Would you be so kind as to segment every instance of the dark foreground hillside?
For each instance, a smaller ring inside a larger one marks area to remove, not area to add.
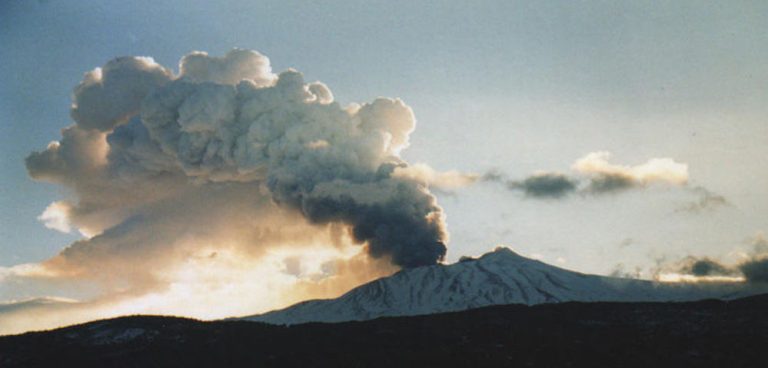
[[[46,332],[0,337],[0,367],[168,367],[289,366],[312,367],[490,366],[585,367],[768,367],[768,294],[729,302],[709,301],[682,303],[567,303],[532,306],[513,305],[489,307],[468,311],[425,316],[386,318],[371,321],[330,324],[311,324],[283,327],[243,321],[203,322],[188,319],[146,316],[126,317],[90,323]]]

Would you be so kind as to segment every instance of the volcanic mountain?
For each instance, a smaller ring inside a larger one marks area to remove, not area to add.
[[[246,320],[289,325],[310,322],[334,322],[368,320],[386,316],[404,316],[429,314],[464,310],[493,305],[512,304],[524,304],[529,305],[575,301],[584,302],[640,302],[691,301],[711,298],[722,299],[732,299],[765,292],[767,288],[738,283],[722,284],[676,284],[584,274],[552,266],[542,262],[524,257],[507,248],[501,247],[476,259],[466,258],[456,264],[426,266],[402,270],[391,276],[379,279],[360,286],[335,299],[305,301],[283,309],[242,318]]]

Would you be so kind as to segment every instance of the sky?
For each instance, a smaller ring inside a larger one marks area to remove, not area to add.
[[[398,176],[403,183],[424,183],[432,189],[413,203],[435,199],[445,220],[420,222],[448,249],[443,262],[452,262],[464,255],[479,255],[501,245],[546,262],[585,273],[626,274],[652,279],[662,267],[674,267],[689,257],[707,257],[732,266],[752,256],[768,232],[768,63],[768,5],[762,2],[723,2],[483,1],[471,5],[457,1],[428,2],[396,1],[262,2],[148,1],[120,2],[50,1],[6,1],[0,4],[0,44],[0,174],[0,302],[90,303],[88,309],[108,305],[110,310],[174,312],[180,306],[167,301],[194,291],[195,277],[185,274],[199,265],[198,251],[224,258],[221,233],[236,251],[230,255],[242,272],[222,273],[233,264],[210,266],[221,284],[240,278],[275,278],[264,262],[269,256],[292,276],[307,276],[301,293],[277,301],[243,305],[219,312],[235,314],[266,309],[308,296],[328,296],[391,270],[372,249],[366,258],[355,245],[313,249],[277,247],[267,255],[242,256],[244,240],[230,234],[237,220],[210,231],[210,245],[184,245],[185,253],[136,251],[138,259],[150,255],[164,261],[146,265],[177,276],[158,285],[155,273],[147,283],[131,255],[80,265],[121,268],[111,285],[100,285],[98,272],[86,277],[60,276],[72,270],[63,266],[52,276],[50,266],[76,245],[118,224],[149,228],[157,234],[146,243],[173,243],[187,236],[171,219],[193,224],[196,220],[159,202],[138,221],[133,207],[81,216],[49,225],[69,233],[47,228],[41,214],[55,201],[108,201],[120,196],[99,197],[88,175],[73,171],[57,183],[32,179],[24,158],[61,138],[61,130],[79,121],[71,116],[74,88],[84,80],[84,74],[120,56],[147,56],[166,68],[171,80],[180,74],[179,59],[197,50],[213,57],[223,57],[234,48],[253,50],[268,58],[271,71],[258,71],[266,87],[289,67],[301,72],[307,85],[319,80],[342,109],[386,97],[402,100],[388,108],[416,125],[401,132],[409,143],[384,149],[408,165]],[[352,275],[332,286],[318,286],[324,265],[307,266],[306,253],[318,259],[344,259]],[[246,189],[233,184],[216,196],[184,192],[190,207],[225,208]],[[439,246],[409,259],[384,242],[380,252],[400,266],[427,263],[441,255]],[[233,168],[188,167],[184,175],[200,182],[228,181],[212,174]],[[275,284],[252,285],[231,291],[231,295],[280,289],[283,282],[295,289],[295,280],[288,278]],[[261,196],[221,214],[240,218],[254,208],[267,208]],[[289,204],[295,198],[279,188],[269,188],[272,198]],[[336,241],[331,231],[312,233],[312,244]],[[301,220],[335,228],[322,214]],[[165,76],[155,63],[131,66]],[[254,217],[285,229],[285,219]],[[388,134],[398,135],[399,122],[385,123]],[[341,227],[361,225],[353,219],[342,219]],[[257,174],[236,180],[261,181]]]

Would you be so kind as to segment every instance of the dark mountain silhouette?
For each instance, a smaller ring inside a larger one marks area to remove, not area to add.
[[[437,366],[592,367],[762,367],[768,362],[768,294],[729,301],[711,300],[692,302],[607,302],[493,306],[464,311],[419,316],[382,318],[361,322],[321,323],[281,326],[245,321],[204,322],[180,318],[144,316],[124,317],[42,332],[0,337],[0,367],[228,367],[232,366],[267,367],[433,367]]]

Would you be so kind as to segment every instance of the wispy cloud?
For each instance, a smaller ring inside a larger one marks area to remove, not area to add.
[[[562,199],[577,193],[586,196],[599,196],[609,194],[618,193],[632,189],[642,189],[654,184],[667,185],[678,187],[686,187],[689,181],[689,176],[687,164],[677,162],[670,158],[653,158],[644,163],[633,166],[615,164],[610,162],[611,154],[605,151],[598,151],[590,153],[579,159],[572,166],[573,174],[543,171],[519,180],[507,179],[505,175],[497,171],[488,172],[480,179],[487,181],[504,183],[508,189],[522,191],[526,197],[542,199]],[[705,205],[713,206],[718,199],[713,193],[709,193],[710,197]],[[697,186],[699,192],[706,189]]]
[[[679,207],[677,211],[679,212],[700,213],[717,209],[721,207],[729,206],[731,205],[724,196],[720,195],[700,186],[689,188],[689,192],[697,196],[696,200],[685,204]]]

